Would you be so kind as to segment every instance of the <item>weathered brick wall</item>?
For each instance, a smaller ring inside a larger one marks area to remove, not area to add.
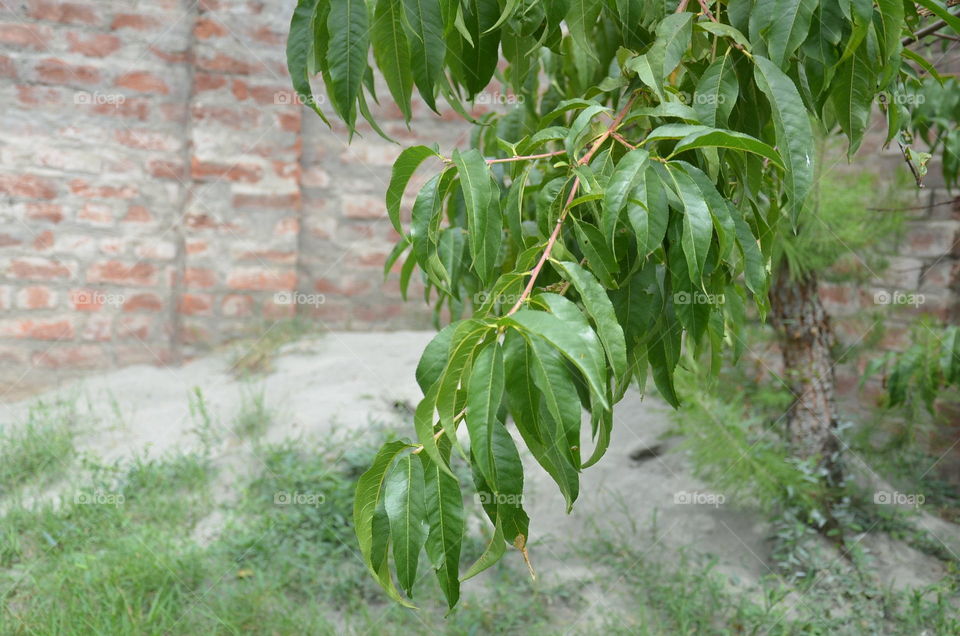
[[[383,195],[398,148],[363,127],[351,146],[341,126],[331,130],[292,97],[284,59],[286,30],[294,0],[4,0],[0,5],[0,307],[0,377],[16,380],[25,375],[142,362],[168,362],[238,335],[259,333],[274,320],[300,312],[324,326],[343,328],[389,328],[427,325],[428,310],[419,300],[401,303],[396,278],[383,282],[381,267],[396,237],[384,214]],[[874,287],[824,288],[831,309],[840,317],[869,306],[876,291],[922,292],[939,315],[951,315],[956,264],[953,252],[960,220],[935,187],[931,206],[918,211],[889,274]],[[418,103],[410,130],[386,99],[378,112],[388,133],[401,141],[437,142],[445,149],[466,142],[467,129],[452,113],[439,119]],[[903,321],[890,330],[892,340],[906,328]]]
[[[4,377],[141,362],[167,362],[237,335],[255,333],[274,320],[301,312],[326,326],[355,328],[423,325],[427,312],[421,303],[401,303],[396,281],[383,282],[382,265],[395,237],[381,201],[398,148],[365,129],[348,147],[344,129],[331,130],[296,101],[290,91],[284,56],[286,31],[294,0],[161,0],[147,3],[134,0],[9,0],[0,5],[0,254],[0,368]],[[464,142],[466,129],[452,117],[441,119],[419,107],[412,127],[421,137],[447,146]],[[386,129],[402,141],[413,137],[396,111],[385,106]]]

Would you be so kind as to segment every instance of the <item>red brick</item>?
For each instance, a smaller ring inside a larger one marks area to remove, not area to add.
[[[113,210],[109,207],[104,205],[91,203],[86,203],[77,214],[77,219],[81,221],[85,221],[92,224],[104,226],[113,224],[114,217]]]
[[[296,284],[296,273],[292,271],[274,271],[257,268],[249,268],[232,271],[228,276],[227,285],[234,289],[279,291],[295,289]]]
[[[161,28],[161,22],[156,18],[147,15],[120,13],[122,14],[116,14],[111,24],[111,30],[127,29],[126,28],[142,31]]]
[[[184,283],[187,288],[208,288],[216,285],[217,279],[215,272],[209,269],[197,268],[186,268],[184,272]]]
[[[92,110],[95,114],[137,119],[143,121],[147,119],[150,111],[148,102],[144,100],[136,98],[127,98],[120,102],[106,102],[93,104]]]
[[[81,4],[65,2],[54,2],[46,0],[31,0],[28,14],[32,19],[72,24],[79,24],[94,25],[98,23],[98,17],[91,7]]]
[[[228,34],[228,30],[224,26],[217,22],[208,18],[202,18],[196,21],[194,29],[194,34],[197,39],[207,39],[224,36]]]
[[[213,56],[206,58],[201,57],[197,61],[197,67],[202,70],[230,74],[250,75],[264,70],[263,64],[257,63],[249,63],[235,58],[222,53],[218,53]]]
[[[22,240],[12,235],[5,233],[0,233],[0,248],[11,247],[22,245]]]
[[[278,124],[281,130],[289,132],[300,132],[301,126],[301,116],[299,112],[294,113],[277,113]]]
[[[0,77],[16,79],[18,76],[13,60],[9,57],[4,55],[0,55]]]
[[[269,250],[257,250],[242,253],[237,256],[237,261],[249,261],[268,262],[282,264],[295,264],[297,257],[297,251]]]
[[[228,181],[252,183],[260,181],[263,175],[263,169],[259,165],[237,163],[230,165],[221,163],[201,161],[195,157],[192,160],[191,174],[195,180],[224,179]]]
[[[118,37],[108,34],[96,34],[86,35],[75,32],[68,32],[67,37],[70,51],[76,53],[89,57],[104,58],[119,49],[121,45],[121,41]]]
[[[57,194],[54,182],[46,178],[33,175],[18,175],[0,174],[0,192],[11,196],[35,199],[53,199]]]
[[[196,92],[201,92],[215,90],[222,88],[227,85],[227,79],[221,75],[215,75],[204,73],[197,73],[194,78],[194,88]]]
[[[52,247],[54,243],[54,235],[50,230],[46,230],[34,236],[33,246],[35,250],[41,251],[46,250]]]
[[[299,208],[301,203],[300,193],[296,192],[291,194],[281,195],[255,194],[236,194],[233,198],[233,206],[237,208],[261,208],[294,209]]]
[[[76,83],[89,84],[96,84],[100,82],[100,72],[93,67],[80,65],[71,65],[59,59],[47,58],[39,62],[35,67],[41,81],[53,84],[62,84],[71,85]]]
[[[178,161],[156,160],[150,160],[147,165],[148,171],[154,178],[182,181],[186,177],[184,165]]]
[[[154,265],[146,263],[127,264],[119,261],[107,261],[92,264],[87,271],[87,281],[93,283],[111,283],[129,285],[146,285],[151,286],[157,284],[157,270]]]
[[[37,280],[47,280],[57,278],[70,278],[72,275],[71,269],[59,261],[36,257],[27,257],[13,260],[10,269],[10,273],[14,278]]]
[[[56,301],[55,296],[49,287],[43,286],[31,286],[21,289],[17,294],[17,304],[20,308],[27,309],[48,309],[56,306]]]
[[[60,223],[63,219],[63,214],[61,206],[55,204],[41,203],[28,203],[26,209],[26,218],[31,220],[44,221],[55,223]]]
[[[156,46],[150,46],[149,49],[152,54],[163,61],[169,64],[185,64],[192,59],[187,51],[170,51],[164,50]]]
[[[79,345],[66,347],[58,347],[39,352],[34,352],[32,360],[33,364],[39,367],[52,368],[81,368],[88,369],[104,367],[109,363],[109,359],[105,353],[100,347],[93,345]]]
[[[343,213],[345,217],[359,219],[379,219],[384,217],[386,213],[386,209],[384,201],[380,198],[367,195],[344,195],[343,200]]]
[[[123,312],[157,312],[162,311],[164,304],[162,299],[158,294],[146,292],[144,293],[134,294],[126,299],[123,305]]]
[[[75,333],[74,324],[70,318],[54,318],[52,319],[15,319],[3,321],[0,325],[0,337],[6,337],[24,339],[47,340],[57,340],[72,339]]]
[[[139,193],[137,188],[131,185],[115,186],[104,185],[98,186],[92,186],[87,181],[80,179],[74,179],[69,184],[72,192],[77,195],[86,198],[111,198],[130,199],[136,197]]]
[[[213,302],[211,296],[204,294],[183,294],[180,299],[178,306],[178,311],[183,314],[188,315],[212,315]]]
[[[137,71],[124,74],[118,77],[115,82],[116,86],[144,93],[153,93],[166,95],[170,93],[170,89],[165,81],[155,74],[143,71]]]
[[[36,50],[47,50],[46,43],[52,40],[52,30],[48,26],[32,24],[20,24],[2,23],[0,27],[0,43],[10,45],[19,48],[30,48]]]
[[[99,311],[105,298],[100,292],[88,289],[72,289],[68,297],[71,308],[77,311],[86,312],[94,312]]]
[[[143,206],[131,206],[121,221],[127,223],[150,223],[154,221],[153,217],[149,211]]]
[[[119,317],[116,322],[116,334],[118,338],[127,339],[145,340],[149,339],[152,331],[153,323],[153,318],[145,315],[128,315]]]
[[[18,100],[24,105],[48,107],[62,103],[62,94],[60,89],[39,86],[19,85],[17,87]]]
[[[224,316],[231,317],[246,317],[252,314],[255,304],[253,298],[243,295],[232,294],[224,296],[221,305],[221,312]]]
[[[187,239],[185,242],[185,250],[187,255],[195,256],[206,253],[209,249],[209,245],[208,241],[201,239]]]
[[[255,40],[273,46],[277,46],[283,44],[286,39],[286,34],[275,31],[266,26],[262,26],[250,32],[251,37]]]
[[[124,129],[115,131],[115,137],[117,141],[123,145],[137,149],[161,151],[176,151],[180,146],[180,141],[176,138],[168,134],[142,129]]]
[[[239,109],[215,106],[194,105],[192,109],[192,116],[195,122],[215,122],[222,125],[240,130],[250,130],[259,127],[261,114],[259,110],[251,108],[245,109]]]

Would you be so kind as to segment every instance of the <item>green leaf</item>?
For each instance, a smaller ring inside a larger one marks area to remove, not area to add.
[[[358,478],[354,502],[354,527],[361,553],[368,568],[391,598],[405,606],[412,607],[397,591],[390,575],[385,549],[377,549],[378,557],[383,559],[376,562],[370,561],[374,551],[374,518],[377,508],[384,500],[384,485],[387,472],[397,455],[412,446],[400,440],[384,444],[378,452],[370,468]]]
[[[460,592],[459,577],[459,562],[465,526],[462,493],[458,482],[421,453],[424,472],[424,494],[426,517],[429,530],[425,545],[428,556],[433,566],[450,608],[454,607],[458,601]],[[444,447],[442,451],[448,457],[450,449],[449,442],[443,437]]]
[[[547,368],[535,356],[533,348],[520,333],[510,329],[505,336],[504,345],[507,402],[517,428],[529,450],[537,461],[556,482],[566,501],[568,513],[579,493],[579,476],[574,466],[573,454],[567,442],[566,430],[579,430],[580,416],[579,401],[574,407],[570,416],[566,415],[567,406],[560,407],[559,395],[564,395],[566,384],[555,385],[543,371]],[[541,408],[545,401],[553,401],[553,406],[547,406],[547,411],[562,410],[565,416],[572,421],[561,423]],[[541,357],[556,353],[541,341]],[[541,365],[538,384],[534,383],[532,376],[537,364]],[[569,382],[569,375],[564,367],[558,366],[564,372],[564,376]],[[577,393],[571,382],[572,395]]]
[[[448,356],[455,330],[466,321],[462,321],[449,324],[437,333],[424,349],[415,372],[416,379],[421,389],[425,394],[439,379],[448,361]],[[474,321],[475,325],[481,325],[480,321]]]
[[[690,12],[671,14],[662,20],[656,27],[656,34],[658,41],[662,43],[664,54],[661,76],[657,79],[663,79],[670,75],[679,64],[683,56],[691,46],[693,16]]]
[[[466,419],[472,452],[477,460],[479,470],[489,484],[496,489],[498,484],[496,469],[494,465],[493,439],[494,427],[503,397],[504,387],[504,367],[502,350],[499,344],[495,341],[479,351],[474,362],[467,389],[467,410]]]
[[[668,170],[675,184],[684,208],[681,244],[686,261],[691,281],[695,285],[699,285],[713,233],[713,226],[711,216],[707,204],[695,182],[684,171],[672,168],[668,164]]]
[[[630,151],[620,159],[605,189],[603,206],[602,225],[603,235],[612,241],[617,221],[627,202],[628,197],[636,181],[643,173],[648,165],[649,153],[643,149],[636,149]]]
[[[499,31],[494,28],[499,14],[499,8],[496,0],[467,0],[461,4],[463,22],[470,37],[460,41],[460,50],[452,58],[451,66],[459,71],[459,76],[470,98],[483,90],[487,85],[492,77],[498,63]]]
[[[773,19],[770,25],[765,31],[765,39],[770,60],[780,67],[784,69],[786,62],[806,38],[809,31],[813,13],[818,4],[818,0],[772,0]]]
[[[301,100],[316,112],[328,126],[329,122],[316,103],[310,86],[308,69],[310,56],[314,46],[314,33],[313,22],[318,0],[299,0],[292,16],[286,48],[287,65],[294,89]],[[325,46],[325,42],[318,42]],[[323,0],[325,4],[329,0]]]
[[[866,51],[866,45],[861,45],[847,60],[840,64],[837,69],[830,96],[840,126],[849,139],[848,155],[854,154],[859,147],[868,124],[874,94],[876,74]]]
[[[408,596],[412,596],[412,589],[415,582],[420,552],[424,545],[427,535],[425,526],[426,516],[424,493],[424,476],[422,463],[410,455],[406,455],[398,460],[394,468],[387,478],[384,488],[384,504],[389,521],[392,547],[398,583]]]
[[[436,112],[435,89],[442,76],[446,45],[443,37],[444,29],[440,0],[402,0],[406,18],[405,25],[408,30],[408,39],[410,47],[413,78],[422,98],[431,109]]]
[[[435,150],[423,145],[416,145],[404,149],[393,164],[391,179],[386,194],[386,205],[389,217],[394,228],[398,233],[402,233],[400,218],[400,210],[403,194],[413,174],[423,161],[432,156],[439,157]]]
[[[570,281],[579,294],[587,313],[593,321],[595,329],[605,350],[610,366],[619,385],[626,382],[627,365],[626,348],[623,331],[618,321],[612,304],[605,290],[594,277],[577,263],[560,261],[554,261],[554,264],[566,279]]]
[[[515,327],[523,331],[543,338],[556,348],[575,366],[582,372],[589,386],[599,397],[600,401],[606,408],[610,406],[606,399],[606,370],[603,350],[595,333],[587,326],[569,325],[550,313],[526,309],[522,309],[511,316],[504,317],[501,322]]]
[[[495,199],[494,188],[486,162],[478,150],[472,149],[462,153],[454,149],[452,160],[457,167],[466,208],[470,250],[474,268],[483,283],[488,283],[495,269],[501,243],[501,220],[499,212],[499,195]],[[493,214],[492,206],[496,208],[497,213]]]
[[[766,96],[771,106],[771,113],[776,133],[777,145],[780,150],[785,169],[783,180],[791,217],[795,224],[800,211],[804,205],[813,183],[815,154],[813,133],[805,106],[792,80],[770,61],[760,56],[754,55],[756,84]]]
[[[502,558],[506,551],[506,544],[504,538],[503,530],[499,522],[495,527],[495,532],[490,542],[484,552],[478,559],[461,578],[461,582],[473,577],[492,566]]]
[[[731,52],[728,50],[724,55],[716,60],[705,70],[698,83],[694,94],[693,107],[701,123],[710,127],[725,126],[739,94],[739,85],[736,73],[734,70]]]
[[[338,112],[352,132],[354,128],[356,115],[355,105],[361,89],[364,75],[367,70],[367,59],[369,44],[369,20],[365,0],[340,0],[330,3],[330,11],[327,22],[330,39],[327,60],[332,88],[332,97]]]
[[[575,217],[571,217],[574,221],[574,229],[577,235],[578,243],[586,258],[592,272],[609,288],[616,288],[617,284],[614,275],[620,270],[609,244],[603,234],[596,226],[580,220]]]
[[[690,134],[679,141],[670,156],[672,157],[687,150],[710,147],[723,147],[757,154],[768,159],[779,167],[783,169],[783,161],[779,153],[772,147],[746,134],[727,130],[712,129],[695,132]]]
[[[377,66],[383,75],[392,96],[408,123],[411,118],[411,99],[413,83],[411,68],[410,50],[403,26],[402,14],[403,6],[395,0],[377,0],[372,35],[373,50]]]
[[[502,528],[504,539],[515,546],[520,547],[525,545],[529,531],[529,518],[522,506],[523,486],[523,469],[519,454],[510,434],[501,422],[496,420],[481,426],[480,436],[489,438],[489,445],[471,448],[474,462],[472,466],[477,493],[484,510],[493,523]],[[494,474],[495,482],[488,481],[478,468],[485,463]]]
[[[721,37],[725,37],[729,38],[749,51],[751,47],[750,43],[744,34],[736,28],[730,25],[718,22],[705,21],[696,23],[696,27],[702,30]]]

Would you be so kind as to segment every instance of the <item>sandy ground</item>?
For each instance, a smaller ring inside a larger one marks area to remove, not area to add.
[[[229,431],[245,397],[262,390],[275,419],[264,435],[267,441],[281,441],[285,438],[365,434],[376,422],[413,429],[407,414],[397,403],[415,404],[421,395],[413,377],[416,362],[433,332],[333,333],[285,345],[273,363],[274,372],[250,382],[240,382],[228,371],[236,352],[220,352],[176,368],[140,366],[94,376],[41,396],[5,405],[4,420],[20,419],[35,400],[51,401],[62,395],[77,397],[97,416],[81,419],[77,448],[109,462],[141,454],[156,455],[199,448],[199,416],[191,412],[189,396],[199,387],[219,439],[214,453],[221,468],[218,487],[227,500],[239,479],[254,472],[259,460],[250,444]],[[756,511],[740,508],[729,500],[721,505],[676,503],[685,494],[716,495],[693,475],[685,454],[670,451],[676,440],[662,439],[669,426],[668,407],[659,400],[631,393],[617,406],[612,443],[605,459],[582,474],[581,497],[570,516],[564,513],[563,499],[548,476],[528,458],[526,506],[531,517],[530,553],[539,574],[548,581],[585,578],[590,563],[565,561],[558,548],[585,535],[592,523],[622,525],[633,521],[643,530],[637,535],[649,557],[666,558],[684,548],[716,556],[717,570],[730,576],[732,582],[752,590],[760,578],[772,571],[767,540],[771,528]],[[943,564],[903,544],[872,535],[863,540],[879,563],[882,581],[898,586],[932,583],[944,573]],[[919,522],[960,552],[957,527],[925,514]],[[198,527],[196,537],[201,540],[214,536],[222,522],[217,512]],[[630,458],[638,449],[660,448],[641,462]],[[586,591],[600,603],[605,589]],[[656,517],[657,535],[646,531]]]

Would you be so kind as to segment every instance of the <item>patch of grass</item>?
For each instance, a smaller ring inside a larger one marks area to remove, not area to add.
[[[238,352],[231,365],[230,370],[235,377],[242,378],[267,374],[273,370],[273,360],[278,350],[285,345],[298,339],[316,329],[312,324],[299,318],[295,318],[276,322],[267,326],[262,334],[248,341],[238,343],[237,348]]]
[[[7,494],[28,483],[48,483],[63,474],[75,455],[73,439],[74,432],[72,426],[77,418],[71,402],[44,403],[39,402],[31,407],[25,423],[7,426],[0,433],[0,495]]]
[[[242,392],[240,409],[233,421],[232,430],[234,434],[244,438],[259,437],[269,426],[273,417],[273,413],[266,403],[263,387],[256,390],[249,390]]]

